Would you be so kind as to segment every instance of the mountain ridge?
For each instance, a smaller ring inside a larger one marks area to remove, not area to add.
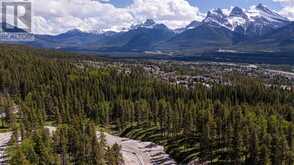
[[[170,29],[164,24],[158,23],[152,19],[147,19],[146,21],[136,25],[132,25],[129,29],[119,32],[90,33],[75,29],[55,36],[45,35],[36,35],[36,40],[33,42],[23,43],[38,47],[51,48],[56,49],[77,51],[78,50],[84,51],[105,52],[130,52],[134,51],[138,52],[151,51],[193,51],[197,52],[210,51],[215,51],[221,49],[232,49],[241,50],[245,46],[251,51],[262,51],[270,48],[274,51],[287,47],[287,50],[294,51],[294,43],[292,39],[292,35],[287,35],[288,31],[283,29],[291,29],[293,23],[288,19],[269,9],[265,6],[260,4],[247,10],[237,7],[233,7],[229,12],[225,12],[221,9],[214,9],[208,12],[205,18],[200,22],[195,20],[185,27],[174,30]]]

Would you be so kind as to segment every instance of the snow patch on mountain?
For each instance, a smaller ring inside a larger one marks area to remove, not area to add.
[[[257,19],[255,18],[263,18],[271,22],[281,22],[289,21],[289,19],[282,16],[275,12],[270,10],[264,6],[260,4],[257,6],[251,7],[247,12],[247,14],[252,22]]]
[[[130,30],[131,29],[135,29],[142,28],[151,29],[158,28],[158,27],[163,25],[164,26],[166,25],[161,24],[157,24],[153,19],[147,19],[146,21],[140,24],[131,26]]]
[[[281,27],[289,23],[289,19],[288,19],[269,9],[265,6],[261,4],[258,4],[260,5],[250,7],[250,9],[248,10],[242,9],[238,7],[231,8],[231,11],[223,12],[224,10],[219,9],[215,9],[208,12],[207,17],[202,22],[207,23],[213,26],[219,26],[224,27],[234,32],[237,27],[242,27],[246,32],[246,29],[250,26],[256,27],[258,29],[268,26],[270,26],[276,29]]]
[[[227,15],[225,15],[221,9],[215,9],[210,11],[209,11],[206,18],[202,21],[205,23],[212,25],[219,26],[223,26],[223,27],[231,29],[231,25],[228,20]]]

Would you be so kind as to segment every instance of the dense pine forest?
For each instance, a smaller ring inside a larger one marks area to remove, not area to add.
[[[121,164],[120,146],[114,146],[110,147],[106,146],[103,137],[98,140],[95,133],[96,127],[104,127],[121,135],[127,137],[149,141],[164,145],[167,151],[174,159],[183,164],[191,163],[200,164],[216,164],[277,165],[293,165],[294,159],[294,92],[267,87],[260,81],[245,77],[238,78],[233,85],[229,86],[215,84],[211,89],[200,84],[188,89],[179,85],[174,85],[158,80],[147,74],[139,67],[135,67],[128,73],[121,72],[114,68],[96,68],[77,65],[80,57],[44,50],[38,50],[26,47],[2,45],[0,49],[0,95],[10,98],[21,107],[17,122],[12,129],[16,132],[14,136],[15,145],[11,149],[11,164]],[[58,127],[52,138],[49,138],[50,132],[43,128],[50,123]],[[21,139],[21,144],[16,143]]]

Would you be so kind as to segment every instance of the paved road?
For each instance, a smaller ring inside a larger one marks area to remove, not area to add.
[[[0,133],[0,164],[5,164],[6,157],[7,155],[5,154],[5,150],[11,138],[12,132],[9,132],[5,133]]]

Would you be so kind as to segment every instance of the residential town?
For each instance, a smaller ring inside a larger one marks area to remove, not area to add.
[[[197,84],[202,84],[208,88],[212,88],[213,84],[221,84],[227,86],[232,85],[232,78],[237,75],[247,76],[248,77],[261,79],[264,83],[266,87],[276,87],[280,88],[284,90],[293,91],[294,89],[294,72],[289,72],[271,69],[267,69],[267,67],[260,65],[245,64],[223,63],[219,63],[213,62],[209,63],[201,62],[188,62],[156,61],[136,62],[138,61],[123,61],[119,62],[115,61],[104,62],[96,61],[82,61],[76,66],[82,67],[85,65],[97,68],[114,68],[119,69],[120,72],[129,73],[131,72],[131,68],[141,68],[146,73],[153,77],[157,78],[163,81],[169,82],[172,84],[179,85],[183,86],[187,88],[193,88]]]

